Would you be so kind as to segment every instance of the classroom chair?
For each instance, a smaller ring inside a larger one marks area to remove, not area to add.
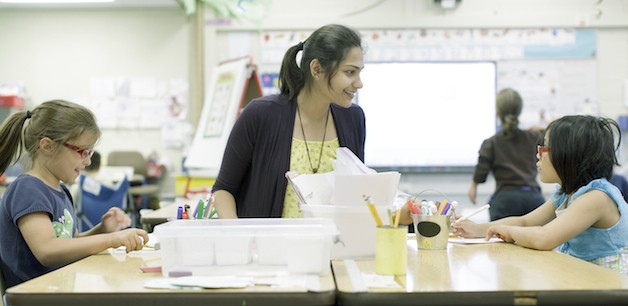
[[[148,163],[142,153],[137,151],[113,151],[109,153],[107,160],[107,166],[128,166],[133,167],[134,173],[129,191],[133,199],[133,205],[129,205],[129,211],[133,218],[134,226],[139,226],[139,210],[149,208],[149,199],[153,198],[155,202],[159,203],[159,198],[158,194],[160,189],[158,184],[151,182],[148,177]]]
[[[77,193],[77,199],[75,199],[75,208],[78,220],[77,226],[81,232],[88,230],[100,222],[102,215],[106,213],[111,207],[118,207],[124,211],[127,211],[129,200],[128,201],[130,184],[128,178],[124,177],[122,181],[117,182],[115,186],[111,187],[91,177],[81,174],[79,178],[79,189]]]

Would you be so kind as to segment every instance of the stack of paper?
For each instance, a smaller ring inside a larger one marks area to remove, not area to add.
[[[379,173],[367,167],[347,148],[342,147],[337,149],[337,159],[335,163],[333,172],[318,174],[307,174],[299,175],[293,172],[287,172],[286,176],[300,199],[301,204],[320,205],[334,205],[351,206],[364,205],[364,196],[370,196],[377,205],[392,205],[396,194],[400,178],[400,172],[387,172]]]

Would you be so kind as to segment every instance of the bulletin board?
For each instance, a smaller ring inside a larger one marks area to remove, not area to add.
[[[550,122],[562,116],[570,114],[585,114],[598,115],[597,88],[597,65],[595,59],[553,59],[551,60],[516,60],[502,61],[498,63],[498,90],[509,87],[518,91],[523,99],[523,108],[520,118],[520,128],[545,127]]]
[[[232,128],[241,110],[251,99],[261,96],[261,86],[254,67],[251,62],[249,57],[239,59],[219,64],[213,71],[207,88],[205,101],[203,105],[201,117],[191,147],[184,164],[191,176],[208,177],[216,177],[220,168],[225,147]]]

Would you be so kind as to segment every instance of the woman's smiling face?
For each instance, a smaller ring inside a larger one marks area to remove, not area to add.
[[[331,87],[327,86],[327,81],[323,80],[323,84],[320,85],[324,87],[323,91],[331,102],[346,108],[350,106],[358,89],[364,87],[360,78],[360,73],[364,66],[364,59],[362,49],[358,47],[353,47],[348,53],[344,60],[339,64],[336,73],[332,76],[330,81]]]

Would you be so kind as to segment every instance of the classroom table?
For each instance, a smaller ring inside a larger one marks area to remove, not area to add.
[[[273,305],[333,305],[335,301],[335,286],[332,274],[320,277],[319,291],[313,292],[303,287],[275,288],[268,286],[254,286],[241,289],[149,289],[144,287],[145,280],[163,278],[161,273],[143,273],[139,267],[148,267],[159,266],[161,262],[159,251],[139,251],[126,254],[122,251],[116,250],[94,255],[54,271],[8,289],[7,296],[9,303],[14,306],[29,305],[65,306],[70,305],[131,305],[135,306],[150,305]]]
[[[548,305],[628,305],[628,276],[601,267],[556,251],[538,251],[503,242],[483,244],[461,244],[449,243],[446,250],[419,250],[413,237],[408,242],[408,265],[406,275],[393,278],[401,286],[392,289],[368,288],[364,276],[375,272],[375,259],[353,260],[333,260],[332,264],[338,292],[337,297],[339,305]]]
[[[164,223],[170,220],[176,219],[177,213],[178,205],[174,203],[170,203],[153,211],[146,212],[141,214],[140,219],[140,223],[143,229],[147,230],[149,232],[153,231],[154,226]]]

